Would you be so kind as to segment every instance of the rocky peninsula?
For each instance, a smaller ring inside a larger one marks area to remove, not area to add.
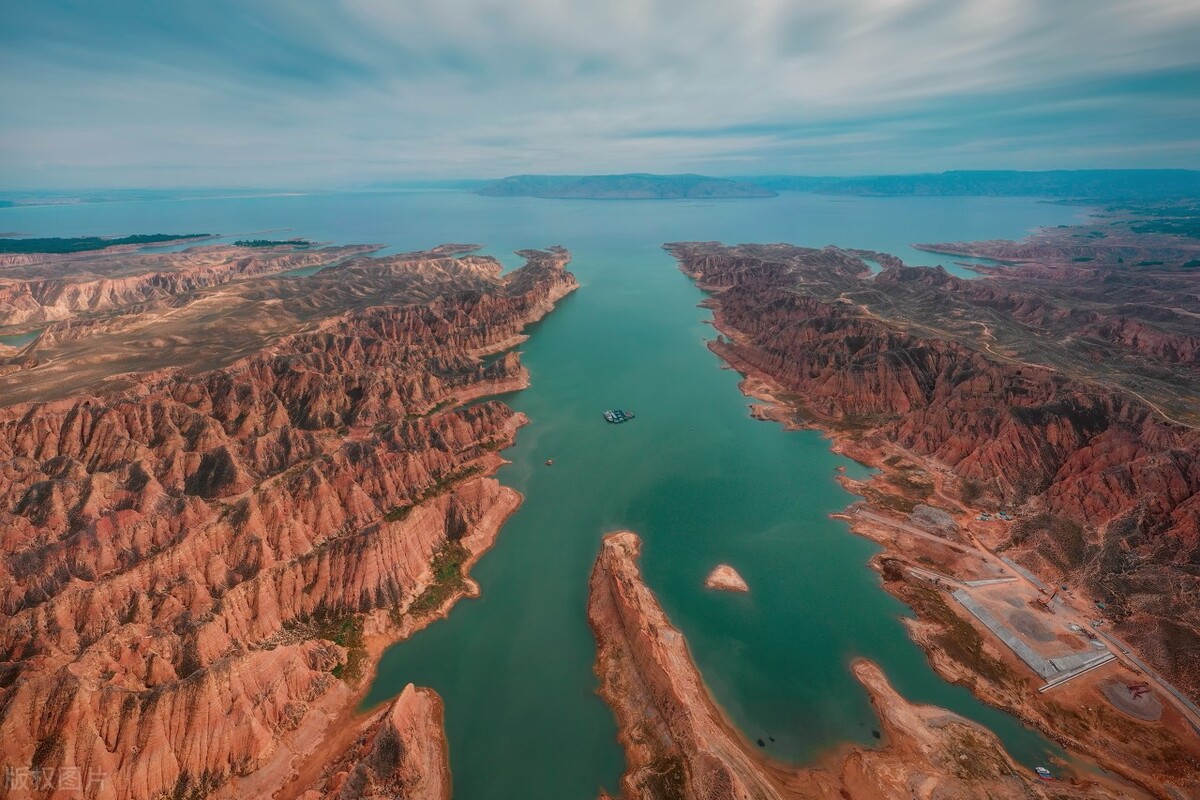
[[[678,798],[781,800],[785,798],[892,800],[899,797],[1086,798],[1094,800],[1139,797],[1093,781],[1060,781],[1049,785],[1012,761],[991,732],[946,710],[911,704],[898,695],[875,664],[860,660],[853,665],[854,674],[870,694],[883,728],[883,749],[851,748],[830,755],[826,766],[808,769],[794,768],[765,757],[732,726],[710,696],[694,664],[682,634],[675,629],[642,579],[638,562],[641,540],[630,531],[606,535],[591,576],[588,615],[598,646],[596,667],[604,700],[614,709],[628,762],[619,795],[627,800]]]

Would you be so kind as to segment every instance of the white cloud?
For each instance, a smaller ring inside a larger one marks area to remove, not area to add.
[[[300,183],[338,175],[349,181],[408,176],[489,175],[518,171],[734,169],[738,171],[891,171],[967,166],[1105,166],[1105,152],[1127,164],[1199,166],[1200,154],[1182,143],[1199,122],[1200,6],[1190,0],[989,0],[613,0],[604,4],[572,0],[344,0],[322,4],[199,2],[88,5],[69,11],[53,0],[30,4],[1,0],[8,24],[0,38],[0,184],[83,181]],[[1099,136],[1104,146],[1072,150],[1071,141]],[[1147,137],[1155,118],[1173,123]],[[1023,141],[1024,125],[1039,129]]]

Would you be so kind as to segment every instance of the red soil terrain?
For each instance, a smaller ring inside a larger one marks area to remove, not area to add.
[[[782,245],[726,247],[712,243],[667,245],[683,269],[707,290],[721,336],[711,348],[743,373],[768,377],[803,418],[852,438],[862,453],[894,444],[955,478],[960,501],[981,511],[1005,507],[1020,518],[999,548],[1019,558],[1050,582],[1079,585],[1107,604],[1107,612],[1149,661],[1196,698],[1200,692],[1200,464],[1200,429],[1170,420],[1144,397],[1182,381],[1183,391],[1200,392],[1200,377],[1193,369],[1195,340],[1164,323],[1154,337],[1110,335],[1108,343],[1121,350],[1112,360],[1129,359],[1119,381],[1108,380],[1111,361],[1092,366],[1088,331],[1116,332],[1133,324],[1101,302],[1113,277],[1107,269],[1081,270],[1069,286],[1042,287],[1041,268],[970,282],[938,270],[891,265],[874,278],[857,255],[834,248],[815,250]],[[1189,314],[1199,302],[1200,275],[1176,271],[1169,279],[1172,294],[1154,294],[1161,278],[1151,275],[1140,287],[1139,302]],[[1087,298],[1087,314],[1061,310],[1075,293]],[[1135,284],[1137,273],[1127,273],[1122,281]]]
[[[521,499],[488,476],[524,419],[502,403],[466,401],[526,385],[527,376],[515,352],[484,362],[478,356],[517,344],[525,328],[576,287],[565,250],[525,251],[527,266],[503,276],[495,260],[434,253],[360,260],[344,276],[311,283],[308,311],[293,332],[273,339],[254,353],[207,372],[168,368],[141,376],[131,389],[0,408],[0,728],[3,768],[97,777],[87,796],[105,798],[268,795],[299,773],[338,719],[350,713],[381,644],[409,632],[470,588],[462,575]],[[432,708],[405,693],[391,710],[390,747],[407,736],[404,719],[427,729]],[[184,311],[205,301],[188,296],[169,301]],[[389,774],[352,778],[386,783]],[[238,318],[225,323],[236,337]]]

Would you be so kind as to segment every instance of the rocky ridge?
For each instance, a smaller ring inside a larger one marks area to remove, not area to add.
[[[342,757],[325,768],[318,785],[301,795],[301,800],[377,800],[447,800],[451,797],[450,776],[445,738],[443,730],[441,701],[432,690],[416,688],[410,683],[393,702],[373,716],[358,739]]]

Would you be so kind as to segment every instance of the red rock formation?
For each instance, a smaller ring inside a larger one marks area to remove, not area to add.
[[[301,796],[301,800],[320,800],[325,797],[343,800],[450,800],[450,774],[443,730],[441,701],[433,690],[416,688],[410,683],[395,701],[372,718],[350,750],[324,770],[318,785]]]
[[[148,376],[143,385],[127,392],[13,406],[0,411],[0,733],[6,743],[0,768],[78,771],[105,779],[91,786],[88,797],[125,798],[224,791],[235,776],[264,791],[285,781],[297,762],[320,741],[324,727],[350,704],[364,668],[364,636],[391,636],[412,626],[408,609],[434,581],[429,562],[451,542],[469,559],[487,546],[520,497],[486,476],[523,419],[498,401],[462,406],[466,400],[524,385],[527,377],[515,352],[483,365],[475,355],[505,347],[576,285],[561,250],[526,253],[531,263],[507,276],[477,259],[439,261],[439,291],[397,279],[391,305],[343,314],[225,368],[197,375],[181,370]],[[412,272],[421,261],[385,267]]]
[[[868,309],[844,299],[861,281],[857,259],[834,249],[816,251],[780,246],[728,248],[705,244],[669,246],[684,270],[710,292],[718,328],[728,335],[711,348],[744,373],[765,375],[796,397],[811,420],[898,444],[970,481],[994,501],[1023,506],[1029,522],[1017,527],[1012,545],[1052,581],[1080,581],[1109,602],[1113,615],[1156,664],[1195,695],[1200,695],[1200,667],[1189,654],[1200,644],[1200,585],[1192,567],[1200,557],[1200,430],[1169,422],[1139,398],[1114,388],[1008,358],[927,331],[952,330],[936,293],[874,299]],[[950,277],[934,271],[892,268],[871,282],[922,281],[938,287]],[[1062,546],[1054,519],[1065,519],[1080,527],[1077,540]],[[1039,307],[1038,299],[1007,308],[1018,315]],[[913,308],[928,309],[928,317],[919,323]]]

